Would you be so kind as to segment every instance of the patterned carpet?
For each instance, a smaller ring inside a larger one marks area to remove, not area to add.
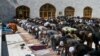
[[[24,41],[28,44],[39,45],[41,45],[39,40],[38,40],[33,37],[36,37],[30,34],[22,28],[18,26],[18,30],[17,33],[19,33],[22,37]],[[50,52],[44,55],[39,55],[39,54],[36,56],[59,56],[61,55],[57,55],[56,52],[55,52],[50,48],[48,48],[44,49],[49,51]],[[41,51],[43,51],[42,49]],[[32,51],[33,51],[33,50],[32,49]],[[36,52],[36,51],[35,50],[35,52]],[[41,53],[41,52],[40,51],[40,53]]]

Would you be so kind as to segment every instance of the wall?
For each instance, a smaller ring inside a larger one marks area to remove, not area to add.
[[[15,17],[16,11],[15,9],[19,6],[24,5],[30,8],[30,16],[31,18],[35,17],[39,17],[39,10],[41,6],[47,3],[52,4],[54,7],[55,5],[56,11],[56,16],[60,15],[57,13],[62,12],[62,15],[64,15],[64,11],[66,7],[71,6],[75,8],[75,16],[81,16],[82,18],[83,14],[83,9],[87,6],[91,7],[93,9],[92,16],[92,17],[96,17],[100,18],[99,14],[100,16],[100,9],[99,11],[100,7],[100,4],[99,6],[100,2],[99,0],[0,0],[0,8],[1,6],[0,10],[0,14],[1,16],[0,17],[2,18],[4,14],[6,17],[7,18],[12,18],[14,15]]]

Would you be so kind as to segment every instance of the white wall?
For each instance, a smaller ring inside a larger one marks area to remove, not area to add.
[[[0,0],[0,14],[2,18],[2,15],[7,15],[5,16],[10,18],[14,16],[15,16],[16,12],[16,10],[15,9],[19,6],[24,5],[30,8],[30,17],[39,17],[39,10],[41,6],[47,3],[52,4],[54,7],[55,5],[56,11],[56,15],[57,17],[60,10],[62,13],[62,15],[64,15],[64,11],[66,7],[70,6],[74,7],[75,11],[75,16],[81,16],[82,18],[83,14],[83,9],[87,6],[91,7],[93,10],[92,17],[99,17],[100,18],[99,14],[100,16],[100,9],[99,11],[100,7],[100,1],[98,0]]]

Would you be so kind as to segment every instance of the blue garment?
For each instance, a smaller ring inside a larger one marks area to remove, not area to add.
[[[13,32],[12,29],[11,29],[8,27],[2,27],[2,32],[6,34],[8,33],[12,33]]]

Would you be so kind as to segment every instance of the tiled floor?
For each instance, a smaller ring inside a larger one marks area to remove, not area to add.
[[[24,56],[28,54],[29,54],[32,55],[30,54],[35,55],[33,54],[32,53],[32,52],[22,38],[19,34],[10,34],[6,35],[6,38],[8,50],[9,56]],[[25,44],[24,48],[22,49],[20,45],[22,44]],[[8,56],[8,55],[7,54],[7,56]]]

